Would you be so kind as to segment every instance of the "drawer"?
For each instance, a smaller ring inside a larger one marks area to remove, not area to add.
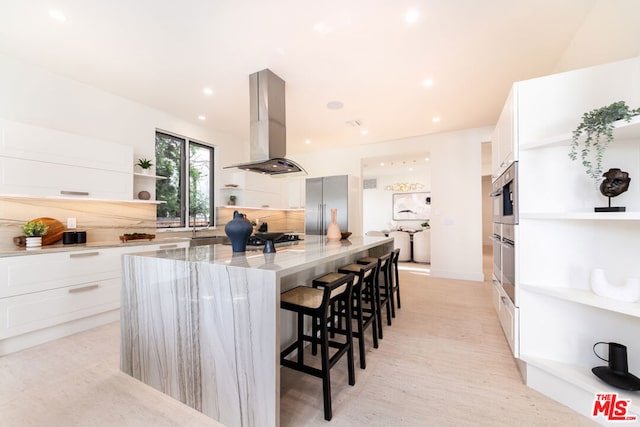
[[[121,250],[88,250],[76,252],[21,256],[0,259],[0,298],[76,285],[121,277]]]
[[[73,286],[0,299],[0,339],[7,338],[71,321],[112,310],[119,309],[120,302],[121,278],[86,283],[78,286]]]

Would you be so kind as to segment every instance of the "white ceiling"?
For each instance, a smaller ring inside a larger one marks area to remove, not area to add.
[[[287,82],[287,127],[288,153],[300,153],[328,146],[369,143],[411,136],[494,124],[512,82],[551,73],[597,0],[312,0],[181,0],[57,0],[5,0],[0,3],[0,52],[208,127],[249,139],[248,75],[268,67]],[[52,6],[65,13],[66,22],[55,22],[48,14]],[[412,7],[420,14],[416,24],[407,24],[403,16]],[[325,105],[332,100],[342,100],[345,108],[330,111]],[[421,83],[426,78],[433,79],[433,86],[425,89]],[[357,119],[363,124],[356,128],[345,123]],[[213,88],[213,96],[204,96],[203,87]],[[431,121],[436,115],[442,119],[438,124]],[[197,115],[206,115],[206,121],[198,121]],[[359,133],[363,128],[370,132],[365,137]]]

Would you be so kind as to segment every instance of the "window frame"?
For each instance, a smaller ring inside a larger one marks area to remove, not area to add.
[[[160,227],[158,221],[158,216],[156,210],[156,230],[172,230],[177,231],[201,228],[215,227],[216,223],[215,197],[216,193],[215,188],[215,168],[216,146],[208,143],[171,132],[156,128],[154,136],[154,153],[156,148],[155,138],[160,134],[181,141],[180,148],[180,185],[179,192],[182,202],[180,208],[180,217],[181,225],[177,227]],[[191,156],[190,149],[192,145],[210,150],[209,198],[209,208],[210,212],[208,224],[204,225],[190,225],[190,179],[189,168],[191,164]]]

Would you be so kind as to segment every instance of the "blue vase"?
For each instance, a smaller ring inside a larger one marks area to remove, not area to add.
[[[245,252],[248,239],[253,230],[251,223],[245,219],[242,214],[234,210],[233,219],[225,225],[225,232],[231,241],[233,252]]]

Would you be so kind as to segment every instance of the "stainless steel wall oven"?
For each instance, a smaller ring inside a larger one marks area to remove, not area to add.
[[[515,272],[515,260],[516,238],[515,227],[518,223],[518,190],[517,175],[518,163],[514,161],[493,183],[491,196],[493,200],[493,237],[494,279],[500,284],[515,306],[516,304],[516,296],[515,287],[516,283]]]

